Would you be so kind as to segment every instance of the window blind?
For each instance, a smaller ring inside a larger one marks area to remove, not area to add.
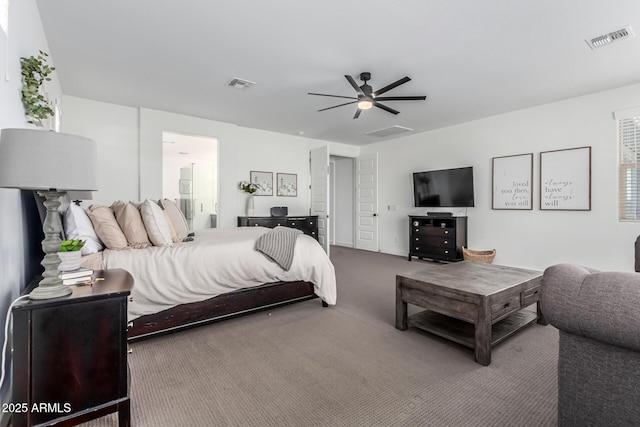
[[[640,220],[640,116],[635,117],[625,118],[618,119],[619,170],[619,219],[636,221]]]

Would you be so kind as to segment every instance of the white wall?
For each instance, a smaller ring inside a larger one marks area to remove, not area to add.
[[[116,200],[140,200],[139,193],[139,176],[138,171],[139,157],[138,134],[138,112],[136,108],[122,106],[89,100],[65,95],[62,117],[62,131],[96,140],[98,153],[97,183],[99,190],[93,193],[93,200],[84,203],[88,205],[92,203],[109,205]]]
[[[363,147],[363,153],[378,152],[379,158],[380,250],[406,256],[408,244],[408,214],[424,214],[427,209],[413,208],[411,173],[417,171],[468,166],[474,166],[476,208],[468,208],[469,224],[468,246],[473,249],[497,249],[496,263],[541,269],[559,262],[572,262],[603,269],[632,271],[634,264],[634,241],[640,233],[640,223],[622,223],[617,220],[617,138],[616,123],[612,116],[613,111],[640,105],[640,84],[528,109]],[[576,147],[592,146],[592,211],[539,211],[539,152]],[[530,211],[500,211],[491,209],[491,175],[492,157],[528,153],[534,152],[534,209]],[[387,205],[398,205],[398,211],[387,211]],[[465,210],[457,209],[454,214],[465,214]]]
[[[22,0],[10,2],[9,15],[9,38],[8,53],[6,49],[6,36],[0,28],[0,94],[0,129],[34,127],[27,122],[20,96],[21,81],[20,58],[37,55],[39,50],[49,52],[47,41],[45,37],[35,0]],[[18,296],[20,292],[32,278],[30,276],[34,259],[30,259],[25,218],[28,214],[23,206],[22,197],[30,197],[30,193],[22,196],[20,190],[0,189],[0,322],[4,323],[6,312],[10,302]],[[62,96],[57,77],[54,71],[52,82],[47,82],[46,89],[51,99]],[[1,390],[1,398],[3,402],[7,394],[7,380]],[[48,61],[50,65],[56,65],[54,60],[51,56]],[[5,81],[5,72],[9,80]],[[40,260],[35,260],[36,267]],[[8,63],[8,69],[4,68]]]
[[[240,127],[230,124],[167,112],[108,104],[65,95],[64,108],[63,131],[88,137],[98,141],[99,171],[99,191],[95,193],[93,203],[109,204],[118,199],[126,200],[159,199],[162,195],[162,135],[164,131],[217,138],[219,143],[220,192],[218,196],[218,227],[234,227],[237,222],[236,217],[246,214],[246,194],[239,190],[238,182],[249,179],[250,170],[268,171],[273,172],[275,181],[277,172],[298,174],[298,197],[255,197],[255,215],[268,215],[271,206],[288,206],[290,215],[308,214],[309,197],[308,154],[310,149],[322,145],[329,145],[332,153],[349,156],[356,156],[360,148],[336,143],[328,143],[301,137]]]

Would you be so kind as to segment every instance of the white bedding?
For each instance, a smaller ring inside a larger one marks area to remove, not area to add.
[[[202,230],[197,231],[194,241],[177,244],[173,247],[155,247],[117,251],[105,250],[103,254],[104,268],[122,268],[134,275],[135,283],[132,293],[133,301],[129,303],[129,320],[148,314],[155,313],[181,304],[199,301],[238,289],[279,281],[306,281],[314,283],[315,294],[331,305],[336,304],[336,283],[334,267],[326,254],[316,240],[306,235],[300,235],[296,243],[293,264],[287,272],[254,248],[256,239],[270,229],[261,227],[239,227]]]

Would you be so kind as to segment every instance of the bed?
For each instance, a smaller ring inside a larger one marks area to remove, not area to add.
[[[334,269],[328,257],[316,240],[304,234],[297,235],[291,266],[287,271],[254,248],[259,237],[273,230],[262,227],[240,227],[202,230],[196,232],[193,241],[177,243],[171,247],[150,247],[142,249],[106,250],[83,258],[83,266],[95,269],[123,268],[133,275],[135,283],[129,304],[129,319],[128,338],[132,341],[277,306],[320,297],[324,306],[336,304],[336,286]]]

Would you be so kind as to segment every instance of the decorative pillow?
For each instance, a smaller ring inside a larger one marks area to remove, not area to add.
[[[91,205],[88,209],[88,215],[94,227],[96,233],[100,239],[108,249],[117,250],[127,249],[127,240],[116,220],[113,210],[107,206],[95,205]]]
[[[111,205],[111,209],[113,210],[116,220],[124,234],[130,247],[138,249],[151,246],[140,212],[133,204],[122,201],[116,201]]]
[[[165,209],[163,212],[164,214],[170,229],[172,242],[177,243],[175,242],[179,242],[182,240],[178,240],[177,236],[176,231]]]
[[[83,208],[73,203],[71,203],[65,212],[63,218],[63,222],[65,233],[67,239],[77,239],[84,240],[85,244],[81,250],[81,255],[88,255],[96,253],[104,249],[102,242],[99,239],[87,214]]]
[[[184,215],[174,202],[168,199],[163,199],[159,201],[160,205],[164,210],[167,215],[172,226],[176,233],[176,240],[173,242],[180,242],[184,240],[187,236],[189,232],[188,224],[186,219]]]
[[[143,222],[150,240],[154,246],[165,246],[172,247],[173,243],[171,235],[171,230],[167,219],[161,207],[154,201],[147,199],[140,206],[140,210]]]

